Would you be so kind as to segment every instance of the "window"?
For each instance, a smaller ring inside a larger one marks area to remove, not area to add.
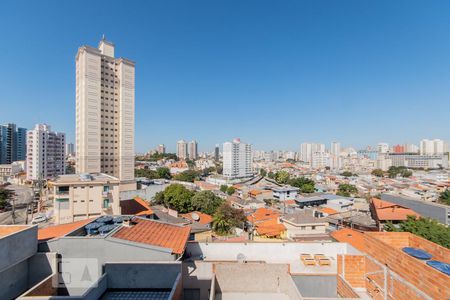
[[[316,229],[316,226],[312,226],[311,229],[314,230]]]

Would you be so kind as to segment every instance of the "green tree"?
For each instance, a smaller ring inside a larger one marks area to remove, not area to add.
[[[220,191],[223,191],[221,192],[226,193],[228,188],[228,186],[226,185],[221,185],[220,187]]]
[[[358,190],[357,189],[354,185],[348,184],[340,184],[338,188],[338,192],[335,194],[337,195],[345,197],[350,197],[353,195],[357,194]]]
[[[192,198],[195,193],[187,188],[180,184],[171,184],[164,190],[162,195],[158,194],[155,198],[157,198],[157,201],[161,201],[168,207],[176,210],[181,213],[189,212],[193,210],[192,202]]]
[[[260,176],[265,177],[267,175],[267,171],[264,169],[260,169]]]
[[[388,174],[389,178],[395,178],[398,176],[404,177],[404,178],[412,176],[412,171],[407,169],[407,168],[402,166],[398,167],[394,166],[391,166],[388,170]]]
[[[230,196],[234,194],[236,189],[232,186],[229,186],[227,189],[227,194],[230,195]]]
[[[450,205],[450,189],[446,189],[445,191],[441,192],[439,198],[439,202],[444,203],[442,204]]]
[[[289,180],[290,178],[290,174],[286,171],[278,171],[280,172],[276,172],[275,177],[275,179],[278,183],[282,184],[286,184]]]
[[[217,210],[213,217],[213,221],[212,228],[217,234],[224,235],[231,233],[233,228],[238,227],[242,228],[246,219],[243,211],[241,210],[232,208],[227,202],[223,202]]]
[[[267,176],[271,179],[275,179],[275,174],[271,171],[267,173],[269,174]]]
[[[160,167],[162,168],[158,168],[156,172],[157,172],[158,178],[165,179],[169,179],[171,178],[170,169],[166,167]]]
[[[288,181],[289,185],[299,188],[301,193],[313,193],[315,190],[315,182],[311,179],[304,177],[296,177],[298,178],[293,178]]]
[[[14,192],[11,190],[3,188],[0,188],[0,209],[4,209],[8,203],[9,200],[14,196]]]
[[[384,176],[384,172],[380,169],[375,169],[370,173],[373,175],[377,177],[382,177]]]
[[[349,171],[344,171],[344,172],[339,175],[346,177],[350,177],[353,176],[353,173]]]
[[[193,209],[211,215],[213,215],[221,204],[223,203],[223,200],[219,197],[215,195],[212,191],[203,191],[196,193],[192,198],[192,205]]]
[[[135,169],[135,176],[138,177],[145,177],[148,179],[155,179],[159,178],[158,175],[159,174],[155,171],[147,169]]]
[[[179,181],[194,182],[194,181],[199,179],[199,174],[200,173],[194,170],[186,170],[174,176],[174,179]]]
[[[406,220],[399,223],[397,228],[393,226],[389,225],[386,227],[387,223],[383,228],[387,231],[391,231],[410,232],[442,246],[450,249],[450,228],[433,220],[429,218],[417,218],[414,216],[408,216]]]

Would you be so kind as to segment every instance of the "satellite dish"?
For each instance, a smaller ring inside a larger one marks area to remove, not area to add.
[[[246,261],[246,256],[244,254],[240,253],[237,255],[237,261],[242,263]]]
[[[191,216],[193,220],[198,221],[200,220],[200,216],[196,213],[195,212],[191,213]]]

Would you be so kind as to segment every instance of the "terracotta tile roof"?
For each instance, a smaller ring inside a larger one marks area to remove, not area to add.
[[[284,204],[289,205],[295,205],[296,204],[295,200],[286,200],[285,199]]]
[[[321,208],[320,211],[329,215],[338,213],[339,212],[333,209],[328,207],[323,207],[325,208]]]
[[[340,230],[334,231],[330,234],[333,238],[340,242],[347,243],[351,245],[355,248],[359,250],[364,252],[365,246],[363,233],[351,229],[345,228]]]
[[[118,232],[114,233],[112,237],[129,241],[140,243],[171,249],[173,254],[181,254],[183,253],[190,234],[190,227],[186,226],[180,226],[162,223],[155,221],[135,218],[133,219],[138,223],[130,227],[122,227]]]
[[[254,213],[248,216],[247,215],[247,220],[252,223],[262,222],[263,221],[273,219],[278,219],[280,215],[279,212],[270,209],[264,208],[258,208]]]
[[[198,222],[199,223],[204,225],[209,224],[211,223],[213,218],[210,215],[196,211],[193,212],[184,214],[181,214],[181,218],[182,217],[189,220]],[[193,213],[197,214],[200,218],[199,220],[194,220],[192,216]]]
[[[267,220],[262,222],[255,225],[258,235],[262,235],[271,237],[281,235],[285,230],[286,232],[286,227],[282,224],[278,223],[278,219],[270,219],[272,220]]]
[[[138,197],[134,198],[134,200],[142,206],[144,210],[136,214],[137,216],[148,215],[152,215],[154,213],[153,211],[147,202],[142,199]]]
[[[95,218],[90,218],[92,219],[88,219],[60,225],[51,226],[44,228],[38,230],[38,239],[39,241],[43,241],[64,236],[69,233],[95,220]]]
[[[202,190],[216,190],[220,187],[217,185],[213,184],[203,181],[194,181],[194,184],[200,188]]]
[[[408,215],[417,216],[415,217],[420,217],[420,215],[410,209],[403,206],[386,201],[376,198],[372,198],[371,204],[374,209],[375,213],[379,221],[400,220],[406,220]]]
[[[18,232],[27,228],[29,228],[29,226],[25,225],[0,225],[0,238],[4,236],[10,235],[10,234]]]

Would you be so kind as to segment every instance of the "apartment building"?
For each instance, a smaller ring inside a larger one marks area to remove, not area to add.
[[[51,182],[54,190],[54,199],[53,204],[55,217],[54,218],[56,224],[63,224],[83,220],[102,215],[116,215],[120,214],[120,205],[119,188],[120,180],[110,175],[101,173],[82,174],[73,174],[60,176],[55,180]]]
[[[115,58],[115,45],[103,38],[97,48],[89,46],[83,46],[79,48],[76,57],[76,167],[77,173],[97,173],[101,172],[119,178],[121,182],[133,185],[134,181],[134,133],[135,89],[135,63],[127,58]]]
[[[27,161],[26,165],[27,175],[27,180],[38,180],[51,178],[60,175],[65,174],[65,133],[57,132],[52,131],[50,126],[46,124],[37,124],[34,129],[27,132]]]
[[[311,164],[312,162],[312,158],[313,154],[318,152],[320,153],[324,153],[325,151],[325,146],[324,144],[310,143],[302,143],[300,147],[300,160]]]
[[[73,143],[67,143],[65,146],[65,155],[68,156],[74,156],[75,154],[75,147]]]
[[[159,146],[158,144],[157,151],[157,152],[161,154],[165,154],[166,153],[166,149],[164,144],[160,144]]]
[[[177,142],[177,157],[180,159],[187,159],[188,157],[188,145],[186,141],[185,140],[181,140]]]
[[[253,175],[252,166],[252,155],[251,144],[243,143],[238,137],[231,142],[225,142],[223,145],[223,173],[224,177],[231,179],[237,178],[241,178],[250,177]]]
[[[440,155],[444,153],[444,141],[439,139],[430,140],[426,139],[424,139],[420,141],[420,154],[423,155]]]
[[[188,155],[190,160],[196,160],[198,157],[198,145],[197,141],[193,140],[194,141],[189,142],[188,149]]]
[[[219,145],[217,144],[215,145],[214,154],[214,159],[217,163],[219,161],[220,157],[220,152]]]
[[[26,129],[24,128],[17,127],[16,124],[10,123],[4,125],[0,125],[0,164],[10,164],[15,161],[25,160],[26,156]]]

